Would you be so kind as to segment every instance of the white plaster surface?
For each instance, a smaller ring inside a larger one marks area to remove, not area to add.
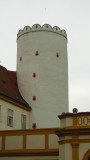
[[[79,160],[82,160],[85,154],[90,148],[90,143],[80,143],[79,148]]]
[[[23,137],[21,136],[6,136],[5,139],[6,137],[5,144],[5,149],[8,150],[18,149],[22,149],[23,145]]]
[[[61,119],[60,122],[61,126],[59,127],[66,127],[73,126],[73,118],[71,117],[66,117],[68,118]]]
[[[59,139],[57,135],[53,134],[50,134],[49,137],[49,149],[53,149],[56,148],[54,149],[59,148],[59,142],[58,144]]]
[[[63,144],[61,145],[59,145],[59,160],[62,159],[60,160],[65,160],[65,145]]]
[[[27,135],[27,143],[25,144],[27,144],[26,148],[29,149],[45,149],[45,135]]]
[[[22,96],[32,107],[32,111],[30,115],[30,128],[32,128],[32,124],[36,122],[37,128],[44,128],[59,127],[59,120],[56,115],[60,115],[63,112],[68,112],[68,72],[67,51],[67,39],[63,36],[56,33],[51,32],[47,31],[38,31],[36,32],[32,32],[25,34],[20,37],[19,38],[17,42],[17,76],[18,86]],[[33,101],[31,97],[36,96],[36,101]],[[33,73],[36,73],[36,77],[34,79],[32,76]],[[39,56],[35,56],[36,51],[40,52],[39,53]],[[59,57],[60,58],[55,57],[58,51]],[[22,57],[22,61],[20,61],[20,57]]]
[[[63,144],[59,146],[59,159],[62,160],[72,160],[72,151],[71,144]]]
[[[73,118],[71,117],[67,117],[66,120],[66,126],[73,126]]]

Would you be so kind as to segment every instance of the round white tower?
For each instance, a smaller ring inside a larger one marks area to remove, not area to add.
[[[44,128],[59,127],[59,121],[57,117],[57,115],[61,114],[63,112],[68,112],[68,71],[67,50],[67,36],[65,30],[60,30],[60,28],[56,26],[52,28],[50,25],[46,24],[41,27],[40,25],[36,24],[31,27],[27,26],[22,30],[20,30],[17,36],[17,78],[19,90],[23,98],[31,105],[32,109],[30,117],[30,128],[31,128],[36,125],[37,128]]]

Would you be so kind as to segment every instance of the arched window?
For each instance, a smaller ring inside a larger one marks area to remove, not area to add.
[[[90,148],[85,154],[83,158],[83,160],[90,160]]]

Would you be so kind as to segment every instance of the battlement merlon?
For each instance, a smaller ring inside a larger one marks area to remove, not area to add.
[[[44,24],[42,27],[40,24],[34,24],[32,27],[28,26],[26,26],[22,29],[20,29],[17,35],[17,39],[24,34],[31,32],[44,31],[53,32],[59,34],[63,36],[67,39],[67,34],[65,30],[63,28],[62,30],[57,26],[52,27],[52,26],[48,24]]]

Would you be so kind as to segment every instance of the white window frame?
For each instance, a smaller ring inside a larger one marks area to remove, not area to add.
[[[7,119],[7,124],[8,126],[13,127],[13,115],[14,111],[13,110],[8,108]],[[11,113],[10,114],[10,112],[11,112]]]
[[[27,116],[23,114],[21,116],[21,127],[22,129],[26,129],[26,126]]]

